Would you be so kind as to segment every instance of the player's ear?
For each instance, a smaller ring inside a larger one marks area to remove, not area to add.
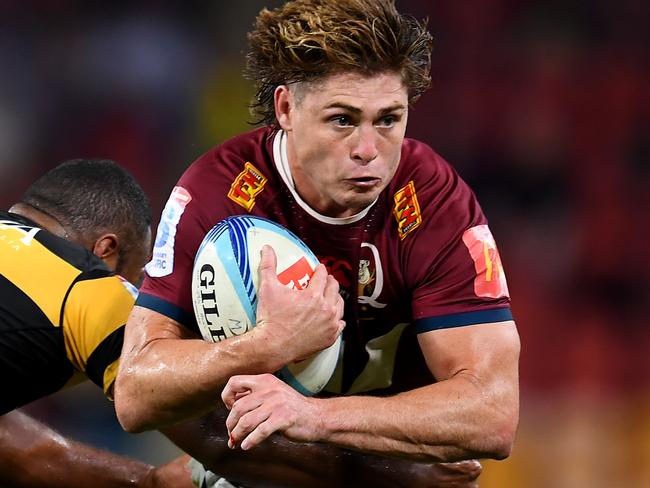
[[[119,251],[119,240],[115,233],[107,233],[101,235],[96,239],[92,249],[92,252],[103,260],[113,271],[117,266]]]
[[[287,85],[280,85],[275,89],[274,96],[274,103],[276,118],[281,128],[286,131],[290,131],[292,127],[291,118],[291,113],[294,102],[294,97]]]

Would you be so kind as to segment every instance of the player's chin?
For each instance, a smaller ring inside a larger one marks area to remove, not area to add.
[[[347,208],[354,209],[356,210],[355,214],[356,213],[360,212],[366,208],[374,202],[377,198],[381,190],[377,188],[371,190],[351,192],[347,200]]]

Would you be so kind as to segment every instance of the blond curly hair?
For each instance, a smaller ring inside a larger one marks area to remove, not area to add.
[[[413,103],[431,84],[430,74],[432,38],[426,27],[426,21],[422,22],[398,12],[393,0],[293,0],[274,10],[263,9],[257,17],[254,30],[248,34],[250,49],[247,56],[246,77],[256,82],[256,94],[251,105],[251,110],[256,121],[271,125],[276,124],[274,105],[274,92],[277,86],[300,82],[316,81],[332,74],[352,71],[370,75],[388,71],[400,73],[409,95],[409,102]]]

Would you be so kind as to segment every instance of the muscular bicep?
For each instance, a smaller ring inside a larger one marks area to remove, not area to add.
[[[494,323],[480,324],[431,331],[419,334],[418,340],[427,364],[434,377],[439,381],[446,380],[456,376],[461,375],[480,382],[485,382],[500,376],[516,383],[518,374],[518,363],[520,344],[516,327],[514,321],[506,321]]]

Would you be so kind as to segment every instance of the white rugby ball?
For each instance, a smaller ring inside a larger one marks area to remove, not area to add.
[[[281,225],[263,218],[251,216],[234,216],[223,220],[207,233],[196,254],[192,277],[192,298],[195,317],[204,340],[217,342],[245,333],[255,327],[257,306],[258,270],[263,245],[268,244],[273,248],[277,257],[277,278],[286,286],[299,290],[306,286],[318,262],[317,258],[300,239]],[[291,363],[275,374],[302,394],[313,395],[322,390],[332,376],[338,360],[341,343],[340,335],[332,346],[302,361]]]

